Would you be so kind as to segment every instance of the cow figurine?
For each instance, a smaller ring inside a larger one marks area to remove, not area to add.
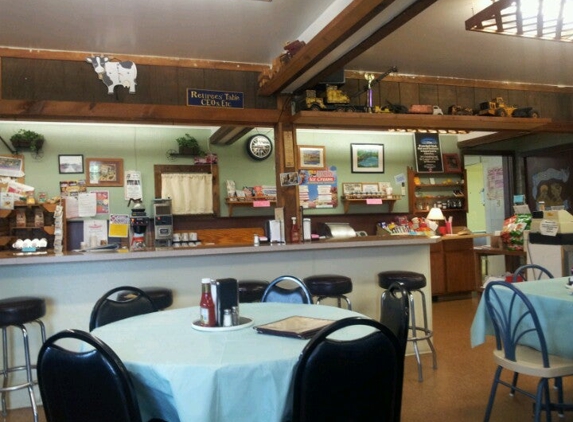
[[[115,86],[120,85],[129,89],[129,94],[134,94],[135,90],[137,71],[135,63],[131,61],[117,62],[110,62],[108,57],[102,56],[94,56],[86,58],[86,61],[92,64],[94,69],[98,76],[108,88],[108,94],[112,95],[114,91]]]

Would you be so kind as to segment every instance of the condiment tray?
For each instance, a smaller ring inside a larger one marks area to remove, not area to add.
[[[192,328],[199,331],[218,332],[232,331],[247,328],[253,325],[253,320],[249,318],[245,317],[239,317],[240,324],[235,326],[222,327],[216,326],[218,327],[206,327],[200,325],[200,320],[197,320],[192,323]]]

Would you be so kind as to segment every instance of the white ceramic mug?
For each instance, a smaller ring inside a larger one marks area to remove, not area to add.
[[[198,240],[197,233],[195,232],[190,232],[189,235],[189,240],[192,241],[196,241]]]
[[[181,239],[184,243],[185,242],[189,241],[189,233],[182,233],[181,235]]]
[[[173,236],[173,241],[175,242],[179,242],[180,240],[180,234],[178,233],[174,233]]]

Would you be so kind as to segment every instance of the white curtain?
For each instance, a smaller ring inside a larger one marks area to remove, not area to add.
[[[161,175],[162,179],[162,198],[172,198],[172,211],[174,215],[187,214],[208,214],[213,213],[212,175],[205,173],[169,173]]]

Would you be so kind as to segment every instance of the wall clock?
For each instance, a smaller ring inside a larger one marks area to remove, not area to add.
[[[265,135],[258,134],[253,136],[248,139],[246,144],[247,152],[251,158],[260,161],[267,159],[271,155],[273,148],[271,140]]]

